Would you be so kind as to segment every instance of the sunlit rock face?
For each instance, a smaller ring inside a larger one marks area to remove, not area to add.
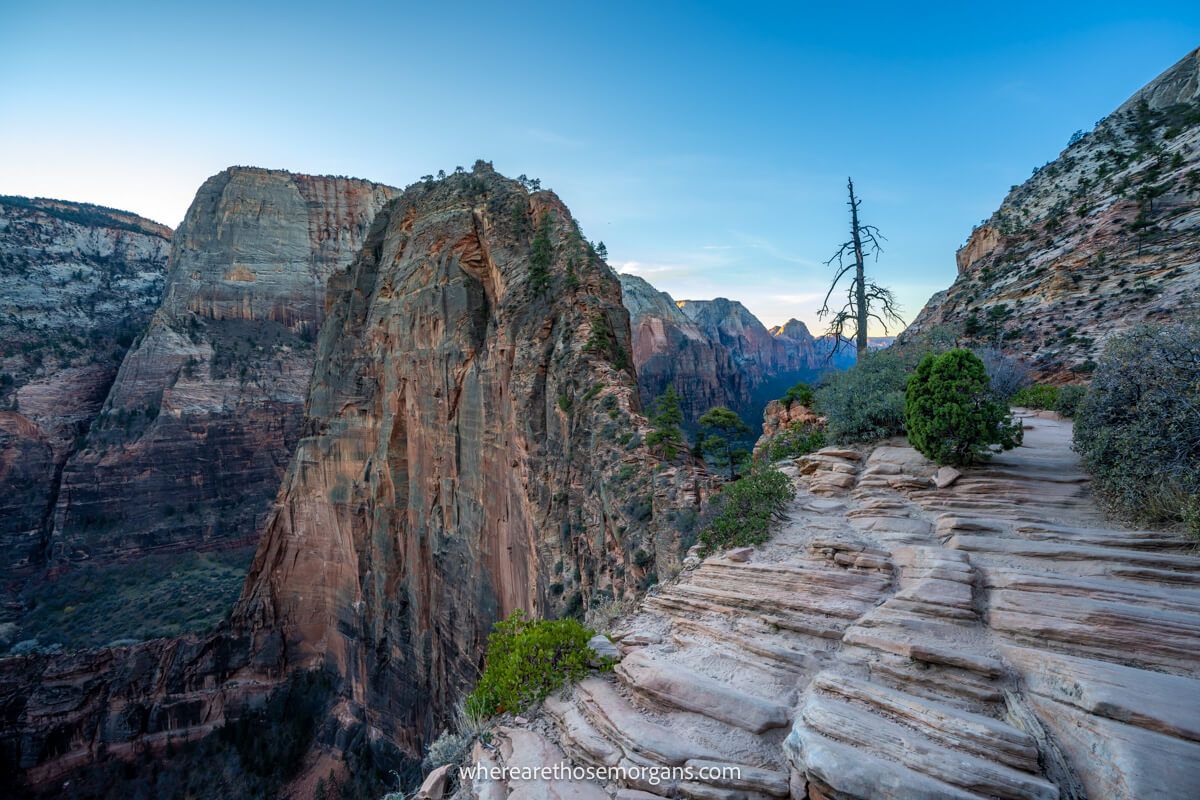
[[[160,302],[172,230],[130,213],[85,204],[55,200],[2,197],[0,201],[0,581],[3,593],[0,624],[15,611],[14,598],[23,582],[43,566],[49,517],[58,490],[59,471],[90,426],[115,377],[121,358]]]
[[[330,275],[348,265],[360,247],[377,210],[396,192],[391,187],[360,180],[234,167],[205,181],[173,239],[165,297],[153,319],[126,358],[83,447],[67,463],[54,514],[49,556],[56,568],[136,557],[152,551],[191,550],[247,544],[256,540],[300,432],[304,396],[315,358],[314,341],[324,315],[324,291]]]
[[[901,346],[937,328],[968,343],[995,346],[1030,363],[1038,379],[1060,383],[1086,381],[1107,338],[1143,321],[1166,319],[1200,310],[1200,108],[1200,52],[1189,53],[1071,145],[1021,185],[1014,187],[996,212],[974,231],[957,255],[959,275],[952,285],[932,298],[900,340]]]
[[[645,430],[631,361],[629,324],[617,279],[580,236],[568,210],[553,193],[528,191],[480,162],[473,172],[412,186],[380,213],[358,259],[330,283],[329,307],[308,399],[308,421],[235,614],[236,623],[268,635],[282,633],[292,664],[326,664],[347,677],[346,712],[417,753],[420,738],[435,733],[452,701],[476,677],[492,622],[518,607],[544,614],[578,613],[584,605],[632,595],[678,565],[680,546],[707,486],[687,464],[662,467],[638,444]]]

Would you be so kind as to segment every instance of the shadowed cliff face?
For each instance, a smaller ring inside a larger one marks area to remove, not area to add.
[[[255,630],[283,632],[293,663],[330,665],[348,678],[348,708],[412,751],[476,674],[491,623],[517,607],[551,615],[632,593],[678,562],[680,531],[701,495],[694,475],[681,467],[654,473],[655,464],[639,446],[636,386],[629,361],[629,327],[616,278],[583,240],[564,205],[550,192],[531,194],[480,163],[474,172],[412,187],[380,213],[358,260],[330,283],[330,307],[309,395],[307,433],[297,450],[235,616]],[[538,237],[552,254],[537,266]]]
[[[0,625],[15,613],[14,599],[24,579],[37,572],[43,563],[49,516],[58,487],[59,471],[90,425],[116,375],[123,354],[150,317],[161,296],[171,234],[170,229],[129,213],[78,203],[42,199],[0,198],[0,293],[4,306],[0,319],[0,580],[3,584]],[[0,653],[7,649],[6,635],[0,635]]]
[[[1167,318],[1200,310],[1200,271],[1196,257],[1200,212],[1200,52],[1195,50],[1157,78],[1022,184],[1014,187],[994,215],[974,231],[957,255],[959,275],[949,288],[935,295],[899,340],[902,345],[937,327],[968,342],[995,346],[1030,363],[1038,379],[1062,383],[1086,380],[1107,338],[1143,321]]]
[[[348,264],[360,246],[376,211],[395,193],[391,188],[360,180],[308,176],[251,168],[231,168],[204,182],[173,241],[167,287],[162,306],[124,362],[84,448],[68,462],[54,515],[50,557],[58,569],[85,560],[95,564],[157,551],[206,549],[254,542],[299,435],[305,391],[314,361],[313,339],[323,318],[324,287],[330,273]]]

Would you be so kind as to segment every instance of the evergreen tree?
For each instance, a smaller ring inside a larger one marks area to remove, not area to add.
[[[909,441],[919,452],[940,464],[967,465],[976,462],[990,453],[994,445],[1006,450],[1019,446],[1022,439],[1021,422],[1013,420],[1005,403],[996,401],[984,363],[968,349],[954,349],[941,354],[928,354],[922,360],[908,383],[906,394],[906,425]]]
[[[749,451],[739,445],[739,440],[750,432],[750,428],[730,409],[718,406],[707,411],[698,420],[701,430],[699,449],[706,461],[717,468],[728,468],[728,476],[731,481],[736,477],[738,469],[745,463],[749,456]]]
[[[653,450],[658,451],[665,460],[671,460],[687,446],[680,425],[683,421],[683,415],[680,406],[680,398],[673,386],[669,386],[654,402],[650,419],[653,429],[646,437],[646,444]]]

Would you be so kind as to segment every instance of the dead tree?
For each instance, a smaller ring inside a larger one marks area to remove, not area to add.
[[[826,334],[834,337],[834,346],[830,353],[830,358],[840,350],[847,337],[847,332],[852,324],[857,354],[860,359],[868,349],[867,327],[871,319],[878,321],[886,335],[889,322],[902,325],[903,321],[899,314],[899,308],[891,290],[880,286],[865,276],[864,262],[866,256],[871,255],[877,260],[881,247],[879,240],[885,238],[875,226],[860,223],[859,216],[860,199],[856,197],[852,180],[848,179],[849,204],[851,213],[851,236],[825,264],[832,266],[836,260],[838,269],[817,317],[822,318],[833,314]],[[829,304],[830,298],[844,276],[853,269],[855,275],[847,290],[847,301],[841,310],[834,313]]]

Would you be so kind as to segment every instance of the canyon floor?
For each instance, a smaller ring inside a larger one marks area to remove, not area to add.
[[[480,778],[458,788],[458,797],[482,798],[812,798],[959,798],[1186,797],[1200,784],[1200,559],[1182,535],[1123,529],[1104,519],[1071,446],[1071,424],[1052,416],[1025,415],[1025,445],[964,473],[946,489],[934,486],[936,467],[900,441],[865,452],[828,448],[791,466],[798,494],[771,541],[742,560],[713,555],[659,588],[611,633],[624,657],[611,675],[592,676],[525,719],[499,726],[489,745],[476,744],[471,760],[482,766],[608,765],[664,767],[738,765],[741,778],[710,781],[536,782]]]

